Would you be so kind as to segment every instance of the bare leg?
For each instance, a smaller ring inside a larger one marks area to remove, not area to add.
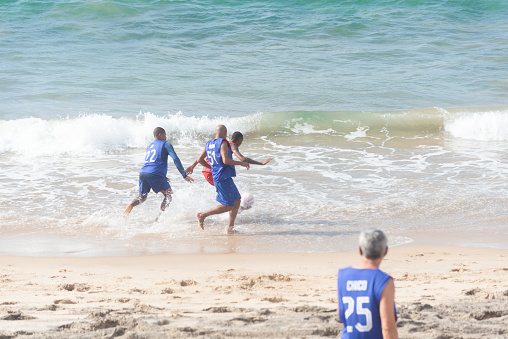
[[[161,211],[165,211],[165,209],[169,206],[172,201],[172,191],[170,187],[169,189],[164,191],[160,191],[163,193],[164,197],[164,199],[161,205]]]
[[[223,205],[219,205],[205,212],[195,214],[198,222],[199,227],[203,230],[204,230],[204,226],[203,225],[205,218],[211,215],[219,214],[231,211],[234,207],[232,206]]]
[[[229,223],[227,233],[229,234],[233,234],[234,232],[234,224],[236,217],[237,216],[241,201],[241,199],[237,199],[236,198],[235,203],[232,209],[229,213]]]
[[[172,191],[170,187],[168,190],[162,190],[161,192],[163,193],[164,197],[164,199],[162,203],[160,208],[161,210],[155,220],[156,222],[160,220],[159,219],[163,211],[169,206],[172,201]]]
[[[127,218],[133,207],[134,207],[141,204],[142,203],[147,199],[147,195],[143,195],[139,194],[139,196],[132,201],[126,208],[123,213],[123,215],[126,219]]]

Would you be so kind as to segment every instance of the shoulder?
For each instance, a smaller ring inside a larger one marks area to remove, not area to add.
[[[387,297],[391,299],[395,298],[394,297],[395,291],[395,285],[393,279],[390,277],[383,287],[382,293],[381,294],[381,298]]]
[[[393,278],[388,274],[386,272],[379,270],[378,271],[378,275],[379,275],[388,280],[391,279]]]
[[[380,289],[384,291],[387,287],[390,288],[394,288],[393,278],[391,276],[384,272],[380,270],[378,270],[377,274],[376,272],[375,282],[374,284],[376,285],[378,289]]]
[[[342,276],[351,274],[355,269],[354,268],[350,266],[351,267],[342,268],[338,270],[337,274],[339,278]]]
[[[150,144],[155,145],[159,145],[163,146],[165,145],[166,141],[158,139],[156,139]]]
[[[174,152],[174,148],[173,148],[172,144],[166,141],[165,140],[163,146],[162,144],[163,149],[167,150],[169,153]]]

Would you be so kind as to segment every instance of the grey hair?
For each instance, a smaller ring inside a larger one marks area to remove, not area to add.
[[[387,238],[383,231],[376,229],[371,229],[369,230],[362,231],[359,237],[359,245],[362,252],[362,255],[369,259],[375,260],[376,259],[382,258],[385,254],[387,247]]]

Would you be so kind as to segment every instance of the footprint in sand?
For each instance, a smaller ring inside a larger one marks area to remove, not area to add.
[[[49,305],[43,308],[40,308],[36,310],[38,311],[56,311],[58,308],[58,306],[54,304],[50,305]]]
[[[128,298],[119,298],[114,301],[121,303],[126,303],[130,301],[132,299]]]
[[[57,299],[59,300],[54,300],[54,304],[77,304],[78,302],[73,301],[69,299]]]
[[[234,310],[233,308],[225,306],[220,306],[216,307],[210,307],[206,309],[202,310],[205,311],[213,313],[226,313],[233,312]]]
[[[85,292],[90,290],[92,288],[88,285],[83,283],[76,283],[74,284],[64,284],[60,285],[60,289],[69,291],[73,291],[75,290],[79,292]]]
[[[287,299],[280,297],[269,297],[267,298],[263,298],[262,301],[268,301],[272,303],[277,303],[289,301]]]
[[[23,320],[28,320],[37,319],[36,317],[25,315],[19,312],[20,313],[11,313],[6,316],[5,316],[2,318],[0,318],[2,320],[12,321]]]
[[[506,314],[504,313],[508,314],[508,312],[504,312],[501,310],[486,310],[482,311],[479,311],[481,312],[472,315],[473,318],[480,321],[483,320],[502,317]]]

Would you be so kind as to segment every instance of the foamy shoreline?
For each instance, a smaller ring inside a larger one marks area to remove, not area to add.
[[[341,327],[336,314],[336,270],[355,263],[360,259],[356,252],[343,253],[201,254],[86,258],[0,257],[0,335],[9,338],[95,338],[99,337],[144,338],[178,338],[185,337],[222,338],[226,337],[301,338],[336,336]],[[399,333],[401,338],[507,338],[508,331],[508,250],[436,246],[409,245],[392,248],[381,268],[395,278]]]

